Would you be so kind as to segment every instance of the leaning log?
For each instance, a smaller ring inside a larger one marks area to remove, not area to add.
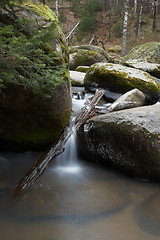
[[[56,141],[52,144],[49,150],[45,152],[26,174],[23,178],[17,185],[14,190],[12,194],[12,197],[16,197],[24,190],[26,190],[30,188],[45,170],[50,162],[56,157],[62,153],[63,153],[65,149],[65,145],[71,136],[73,132],[73,126],[76,131],[77,131],[84,122],[90,117],[94,115],[96,111],[95,107],[105,92],[105,90],[96,90],[96,92],[94,98],[90,101],[89,105],[86,106],[82,108],[80,113],[75,119],[70,122],[69,126],[67,126]]]

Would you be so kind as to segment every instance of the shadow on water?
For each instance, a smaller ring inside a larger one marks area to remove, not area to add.
[[[149,234],[154,235],[160,235],[160,209],[158,206],[160,203],[160,192],[158,192],[141,203],[137,205],[134,211],[134,217],[136,222],[142,230],[147,231]]]

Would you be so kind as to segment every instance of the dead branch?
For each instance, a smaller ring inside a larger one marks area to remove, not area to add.
[[[69,39],[72,34],[76,28],[77,28],[80,23],[80,20],[73,28],[70,32],[66,37],[66,39],[68,42],[69,44]]]

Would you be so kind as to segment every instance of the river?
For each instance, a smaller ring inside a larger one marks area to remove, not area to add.
[[[28,152],[20,153],[4,152],[0,153],[0,231],[0,240],[103,240],[160,240],[160,184],[130,178],[121,174],[114,170],[108,169],[87,161],[78,157],[76,149],[76,133],[74,133],[67,145],[64,153],[51,162],[46,170],[35,183],[29,191],[23,193],[17,198],[13,200],[7,200],[7,195],[21,179],[38,158],[43,154],[39,152]],[[73,116],[75,116],[86,100],[73,98]]]

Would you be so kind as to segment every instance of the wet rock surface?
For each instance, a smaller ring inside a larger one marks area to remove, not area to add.
[[[107,109],[109,112],[114,111],[125,109],[133,108],[142,106],[143,104],[144,106],[145,100],[145,96],[142,92],[137,89],[134,89],[126,93],[120,97],[114,102],[112,103],[114,104],[110,104],[112,105]]]
[[[83,149],[83,152],[88,158],[93,160],[102,164],[111,165],[120,170],[137,178],[140,178],[154,180],[160,180],[160,126],[159,122],[160,114],[160,105],[156,103],[156,105],[141,107],[127,110],[123,110],[118,112],[110,113],[95,117],[89,120],[84,126],[79,133],[79,149]]]

